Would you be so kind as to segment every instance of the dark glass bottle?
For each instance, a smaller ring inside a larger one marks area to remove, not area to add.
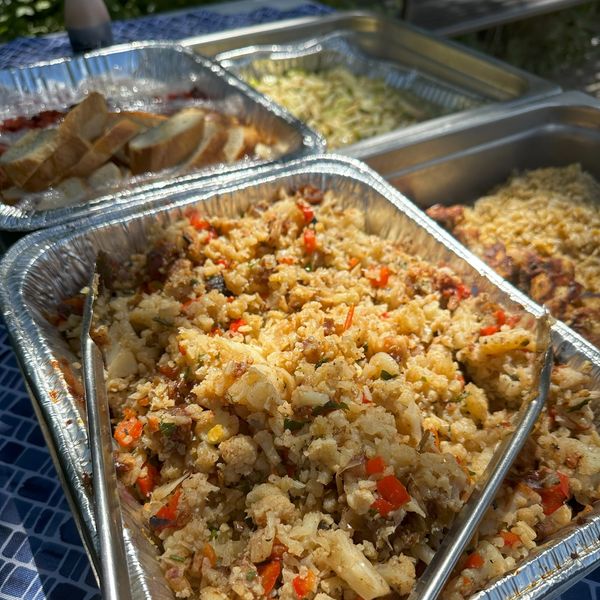
[[[73,51],[78,53],[96,49],[113,44],[113,39],[110,16],[103,0],[64,0],[64,16],[65,24]]]

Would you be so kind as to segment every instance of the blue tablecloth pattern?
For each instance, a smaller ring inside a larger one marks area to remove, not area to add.
[[[0,599],[53,600],[100,600],[100,593],[72,517],[13,353],[4,324],[0,320]],[[312,3],[306,3],[288,10],[265,7],[241,14],[225,14],[203,9],[112,23],[115,43],[143,40],[177,39],[203,33],[302,16],[328,14],[331,9]],[[66,35],[62,34],[39,38],[19,38],[0,47],[0,69],[71,55],[71,50]],[[600,600],[600,568],[562,595],[562,600]]]

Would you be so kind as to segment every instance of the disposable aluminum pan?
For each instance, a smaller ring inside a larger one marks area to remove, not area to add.
[[[474,115],[489,113],[499,103],[515,103],[560,92],[560,88],[552,83],[445,39],[439,38],[403,22],[372,13],[355,11],[338,13],[324,17],[296,19],[199,36],[182,40],[182,44],[202,54],[213,56],[236,73],[279,73],[292,66],[312,70],[326,66],[344,66],[359,74],[371,74],[385,79],[391,87],[401,88],[425,103],[437,107],[442,116],[396,130],[401,133],[429,137],[458,126],[464,119]],[[352,156],[371,143],[387,139],[388,134],[382,134],[335,151]]]
[[[283,150],[271,162],[296,158],[323,149],[323,140],[308,127],[212,61],[176,44],[165,42],[141,42],[107,48],[78,57],[62,59],[31,66],[0,71],[0,121],[21,116],[31,116],[45,110],[63,110],[80,101],[86,92],[93,90],[101,92],[118,106],[143,110],[156,96],[163,97],[176,92],[185,92],[194,87],[205,93],[210,103],[223,112],[240,117],[279,142]],[[0,230],[28,231],[71,221],[100,212],[107,212],[143,198],[140,194],[198,177],[219,175],[266,163],[258,160],[245,160],[229,165],[212,165],[185,176],[177,176],[172,169],[147,177],[126,180],[120,188],[98,193],[79,204],[65,207],[38,209],[32,195],[28,195],[15,206],[0,204]]]
[[[365,210],[367,229],[384,237],[402,242],[407,249],[434,263],[448,263],[466,282],[512,310],[522,309],[530,316],[522,321],[532,328],[541,309],[504,281],[426,217],[410,202],[371,170],[357,161],[329,156],[316,156],[269,168],[259,168],[234,181],[224,180],[218,192],[206,192],[200,182],[191,182],[174,193],[165,189],[163,205],[151,207],[138,205],[111,217],[99,216],[84,220],[77,228],[67,225],[34,233],[24,238],[11,248],[0,265],[0,299],[3,313],[35,406],[93,563],[98,566],[99,560],[89,485],[90,461],[77,372],[64,367],[77,360],[57,331],[43,316],[63,299],[76,293],[87,283],[97,251],[103,250],[121,259],[146,249],[149,230],[158,223],[165,225],[182,216],[186,208],[201,204],[204,214],[234,217],[258,200],[274,196],[280,187],[294,188],[306,184],[335,190],[346,206],[356,206]],[[477,596],[491,600],[503,600],[521,592],[532,598],[555,592],[585,573],[600,555],[600,514],[596,511],[583,519],[570,531],[545,544],[526,563]],[[131,580],[135,598],[172,599],[156,559],[156,549],[149,543],[140,514],[140,506],[125,490],[121,491],[127,528],[125,534]],[[554,349],[558,359],[577,368],[586,362],[592,363],[593,388],[600,389],[600,355],[560,328],[554,328],[552,334]]]
[[[600,101],[580,92],[568,92],[545,99],[540,99],[518,107],[498,109],[494,115],[466,121],[459,129],[442,133],[429,140],[415,139],[408,136],[399,135],[356,154],[420,207],[426,209],[437,203],[446,205],[460,203],[468,205],[507,180],[512,173],[544,167],[563,167],[577,162],[600,182]],[[589,343],[580,337],[581,344]]]

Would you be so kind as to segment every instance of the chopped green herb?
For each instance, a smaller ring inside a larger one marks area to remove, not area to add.
[[[195,278],[192,278],[190,281],[191,284],[193,285],[197,285],[199,282],[199,280]]]
[[[473,471],[469,469],[467,469],[469,474],[473,477],[475,477],[477,475],[476,472]]]
[[[313,218],[310,223],[311,225],[315,225],[318,222],[316,217],[313,217]]]
[[[165,319],[163,319],[160,317],[153,317],[153,321],[154,321],[166,327],[170,327],[173,326],[173,322]]]
[[[368,511],[368,513],[370,517],[374,517],[378,515],[378,511],[376,509],[372,508],[371,507]]]
[[[428,381],[427,377],[423,376],[422,375],[421,380],[422,382],[426,383]]]
[[[568,408],[567,411],[569,413],[577,411],[583,408],[590,402],[590,398],[588,398],[575,405]]]
[[[317,369],[324,364],[330,361],[330,359],[326,357],[322,357],[324,358],[319,359],[315,365],[315,369]]]
[[[204,355],[200,355],[196,360],[198,366],[200,367],[204,366]]]
[[[257,576],[258,574],[256,571],[252,570],[251,570],[246,573],[246,580],[249,582],[253,581]]]
[[[306,423],[302,421],[298,421],[285,418],[284,421],[284,428],[291,431],[297,431],[301,429],[305,424]]]
[[[381,379],[386,381],[392,379],[394,379],[396,376],[392,374],[385,370],[381,370],[380,377]]]
[[[185,558],[181,557],[177,555],[171,555],[168,557],[172,560],[179,562],[185,562]]]
[[[190,368],[191,367],[187,366],[186,367],[183,374],[183,378],[186,380],[190,380],[191,378],[192,373]]]
[[[529,345],[529,340],[523,340],[521,343],[521,347],[525,347]]]
[[[362,348],[365,355],[368,353],[369,349],[368,343],[365,343]]]
[[[214,541],[217,537],[219,532],[218,528],[214,527],[210,527],[209,529],[210,533],[210,537],[211,541]]]
[[[322,415],[332,411],[340,409],[347,410],[349,406],[343,402],[336,402],[331,400],[322,406],[317,407],[313,408],[312,412],[313,416]]]
[[[311,264],[307,264],[304,268],[306,272],[312,272],[313,270],[313,268]]]
[[[161,421],[159,425],[160,432],[165,436],[169,437],[172,435],[176,428],[176,424],[172,422],[167,422]]]
[[[468,392],[463,390],[457,397],[456,400],[456,402],[461,402],[465,400],[468,395]]]

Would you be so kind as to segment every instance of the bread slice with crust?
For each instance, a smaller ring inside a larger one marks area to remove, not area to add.
[[[56,133],[56,148],[49,157],[44,160],[22,186],[26,191],[37,192],[44,190],[64,178],[66,174],[80,159],[84,155],[90,150],[91,146],[87,141],[79,137],[63,131],[60,128]]]
[[[197,108],[188,108],[180,111],[161,124],[140,134],[129,142],[128,151],[131,170],[134,175],[147,172],[154,172],[177,165],[189,157],[197,146],[203,134],[205,111]]]
[[[187,170],[204,166],[218,161],[224,144],[227,138],[227,130],[219,121],[207,119],[205,122],[203,136],[199,145],[185,164],[185,169]]]
[[[254,128],[246,126],[238,126],[230,128],[228,135],[227,140],[223,148],[223,160],[228,163],[235,162],[251,152],[258,141],[258,134]]]
[[[42,163],[50,157],[56,149],[59,141],[57,130],[53,129],[43,130],[36,129],[28,132],[8,149],[0,158],[0,165],[9,179],[18,187],[22,187]]]
[[[100,137],[95,141],[90,149],[69,171],[68,176],[83,177],[87,177],[97,169],[110,160],[112,156],[122,148],[134,137],[141,132],[141,126],[126,118],[122,118],[121,120],[117,121]]]
[[[106,100],[103,95],[96,92],[91,92],[85,99],[69,111],[58,128],[63,132],[81,138],[87,141],[93,141],[103,133],[108,117],[108,109]]]
[[[140,111],[123,111],[116,113],[109,113],[108,117],[107,126],[110,127],[116,122],[118,122],[123,119],[127,119],[139,125],[141,129],[148,129],[156,126],[168,120],[167,116],[161,114],[157,114]]]

